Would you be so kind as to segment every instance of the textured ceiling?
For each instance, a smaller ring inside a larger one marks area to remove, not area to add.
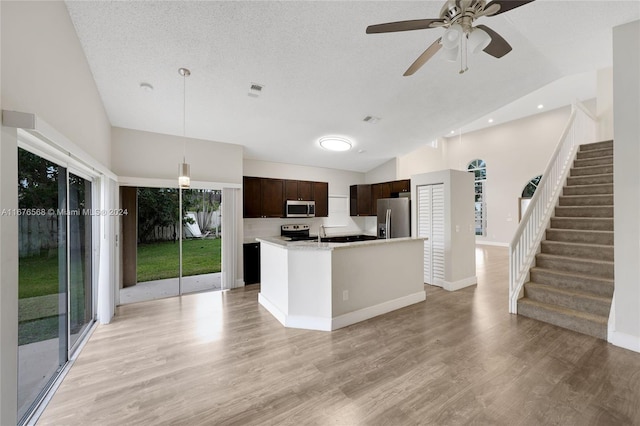
[[[112,2],[66,1],[68,10],[84,49],[111,122],[114,126],[182,136],[182,79],[176,70],[185,66],[193,72],[186,82],[186,134],[190,137],[243,145],[246,158],[359,171],[366,171],[478,119],[562,77],[611,66],[611,28],[640,18],[640,1],[561,1],[539,0],[509,12],[477,20],[498,32],[512,45],[514,50],[499,60],[483,53],[469,56],[469,72],[458,74],[459,64],[447,62],[439,53],[412,77],[402,77],[404,71],[426,47],[443,34],[441,29],[366,35],[366,26],[390,21],[438,17],[443,1],[179,1]],[[345,153],[324,152],[317,145],[318,137],[335,133],[353,138],[355,148]],[[265,85],[260,97],[248,96],[252,82]],[[382,118],[376,125],[362,122],[367,114]],[[139,89],[143,81],[156,88],[150,93]]]

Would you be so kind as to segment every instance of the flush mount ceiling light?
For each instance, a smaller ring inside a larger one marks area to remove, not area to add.
[[[327,136],[319,139],[319,143],[321,147],[327,150],[334,151],[347,151],[351,149],[352,145],[351,141],[346,138],[339,136]]]
[[[537,109],[543,109],[544,107],[544,105],[543,104],[539,104],[537,107]]]

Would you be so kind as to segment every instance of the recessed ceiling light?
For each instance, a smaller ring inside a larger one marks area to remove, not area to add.
[[[537,107],[537,109],[543,109],[544,107],[544,105],[543,104],[539,104]]]
[[[319,143],[322,148],[333,151],[347,151],[351,149],[352,145],[351,141],[346,138],[339,136],[327,136],[319,139]]]
[[[455,134],[455,130],[453,130],[449,133],[451,134]]]
[[[488,121],[488,123],[493,123],[494,121],[491,117]]]
[[[155,89],[154,88],[150,83],[145,82],[141,82],[139,86],[141,89],[147,92],[151,92]]]

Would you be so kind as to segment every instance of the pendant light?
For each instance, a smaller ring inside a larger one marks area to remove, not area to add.
[[[190,70],[186,68],[179,68],[179,73],[183,78],[183,137],[184,141],[183,152],[183,162],[179,164],[178,178],[179,188],[190,188],[190,165],[186,161],[186,77],[190,76]]]

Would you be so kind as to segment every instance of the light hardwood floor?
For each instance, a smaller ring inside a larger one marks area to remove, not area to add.
[[[609,425],[640,424],[640,354],[612,346],[607,342],[508,313],[507,252],[504,248],[478,246],[477,253],[478,285],[452,293],[427,285],[427,301],[333,332],[286,329],[257,303],[258,285],[232,291],[196,294],[120,307],[112,324],[98,327],[37,424],[41,425],[379,425],[449,424],[510,425]]]

